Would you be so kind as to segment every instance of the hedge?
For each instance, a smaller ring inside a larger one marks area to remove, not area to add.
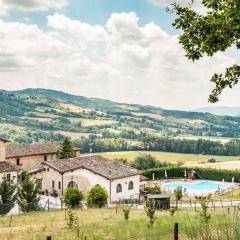
[[[232,177],[234,177],[235,181],[236,182],[240,182],[240,171],[234,170],[229,170],[215,169],[207,168],[191,167],[193,168],[185,167],[166,167],[162,168],[157,168],[151,169],[144,171],[144,176],[149,177],[147,178],[152,179],[153,173],[156,180],[165,179],[165,171],[166,169],[168,178],[184,178],[184,176],[185,170],[189,171],[193,170],[197,172],[201,177],[202,179],[220,181],[223,179],[228,182],[232,182]]]

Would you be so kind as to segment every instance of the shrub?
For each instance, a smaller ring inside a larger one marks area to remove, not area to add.
[[[228,182],[232,182],[232,177],[234,177],[235,181],[236,182],[240,182],[240,171],[227,170],[219,169],[202,168],[196,167],[191,168],[183,167],[178,167],[173,167],[155,168],[144,171],[144,175],[149,178],[151,179],[152,178],[152,174],[154,174],[156,180],[157,179],[165,179],[165,170],[167,171],[168,177],[169,178],[183,178],[185,170],[189,171],[194,170],[204,179],[218,181],[222,181],[222,179],[223,179]]]
[[[64,196],[64,203],[65,203],[67,207],[74,208],[83,206],[81,204],[81,203],[84,198],[83,193],[76,188],[68,188],[65,193]]]
[[[58,193],[56,189],[53,189],[51,193],[51,196],[56,198],[57,196],[58,198]]]
[[[125,207],[124,209],[123,207],[124,218],[127,222],[128,221],[130,212],[130,207]]]
[[[182,188],[178,188],[174,190],[174,195],[176,199],[176,208],[178,208],[178,201],[182,199],[183,195],[182,190]]]
[[[216,159],[212,158],[210,159],[208,159],[208,163],[216,163],[217,162]]]
[[[148,227],[151,228],[153,227],[153,225],[157,218],[155,215],[156,210],[156,206],[155,201],[151,200],[148,200],[146,203],[145,207],[145,211],[149,221],[148,222]]]
[[[106,203],[108,198],[108,194],[105,188],[104,188],[97,184],[90,190],[87,196],[87,202],[88,206],[93,207],[93,206],[98,207],[100,208],[105,206]]]
[[[147,187],[146,186],[145,191],[149,194],[161,194],[161,190],[160,187],[156,186],[152,187],[149,187],[151,188]]]

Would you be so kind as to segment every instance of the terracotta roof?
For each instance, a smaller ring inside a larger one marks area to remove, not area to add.
[[[110,160],[105,158],[97,155],[95,156],[82,157],[65,159],[50,161],[46,162],[42,162],[43,165],[47,165],[52,168],[61,173],[63,173],[78,169],[83,168],[87,169],[108,179],[112,179],[111,180],[130,176],[139,175],[142,173],[142,172],[127,165],[125,165],[119,162]]]
[[[19,171],[20,169],[18,166],[14,165],[11,164],[5,161],[0,161],[0,172],[3,173],[1,172],[6,172]]]
[[[142,175],[140,177],[140,181],[147,181],[148,179],[146,176]]]
[[[27,156],[32,156],[46,154],[52,154],[57,153],[57,152],[59,148],[59,144],[57,143],[52,142],[50,143],[40,143],[21,145],[11,145],[6,147],[6,158],[20,157]],[[74,150],[80,150],[76,148],[75,148]]]

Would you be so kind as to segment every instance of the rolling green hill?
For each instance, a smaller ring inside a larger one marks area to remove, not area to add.
[[[239,138],[240,132],[240,117],[220,116],[207,113],[168,110],[157,107],[131,104],[118,103],[106,100],[77,96],[57,91],[45,89],[27,89],[18,91],[0,91],[0,136],[8,138],[14,142],[30,142],[53,139],[60,140],[65,136],[70,136],[75,139],[84,136],[93,135],[102,136],[106,138],[124,138],[129,140],[136,139],[136,135],[141,133],[158,136],[181,137],[207,137]]]

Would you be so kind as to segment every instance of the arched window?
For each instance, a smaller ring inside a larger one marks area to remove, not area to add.
[[[132,190],[134,187],[133,181],[130,181],[128,185],[128,190]]]
[[[72,181],[70,181],[67,186],[67,188],[78,188],[78,186],[76,182]]]
[[[118,184],[116,190],[117,194],[118,193],[122,192],[122,185],[120,184]]]

